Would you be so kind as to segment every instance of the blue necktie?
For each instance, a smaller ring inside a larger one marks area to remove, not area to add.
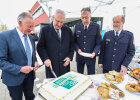
[[[24,40],[26,51],[26,53],[28,61],[28,66],[31,66],[32,65],[32,61],[31,52],[27,38],[27,35],[24,35]]]

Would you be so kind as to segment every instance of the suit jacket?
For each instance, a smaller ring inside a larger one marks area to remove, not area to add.
[[[72,35],[72,31],[66,26],[62,26],[61,31],[61,41],[60,41],[58,36],[53,26],[53,23],[49,24],[51,25],[48,25],[41,29],[40,36],[37,46],[37,50],[39,55],[43,62],[47,59],[50,59],[52,64],[53,69],[55,72],[57,76],[59,76],[70,70],[70,66],[68,65],[67,67],[61,66],[60,67],[60,62],[61,64],[61,65],[65,62],[63,60],[67,57],[68,57],[72,60],[73,59],[74,49],[74,37]],[[47,67],[47,73],[51,72],[50,71],[50,68]]]
[[[7,85],[8,86],[15,86],[20,85],[23,81],[25,77],[25,74],[20,72],[20,70],[22,66],[26,66],[28,63],[28,62],[27,58],[26,53],[21,40],[17,32],[16,27],[15,29],[8,31],[7,31],[0,33],[0,46],[1,44],[0,49],[0,68],[2,71],[2,77],[3,83]],[[32,57],[32,62],[34,63],[36,61],[35,50],[35,43],[32,37],[33,36],[29,36],[32,46],[33,50]]]
[[[75,44],[76,50],[77,52],[79,48],[80,50],[81,48],[82,52],[91,53],[95,52],[96,55],[99,53],[101,45],[101,40],[100,29],[99,25],[92,22],[90,22],[89,26],[86,32],[84,30],[84,25],[81,23],[76,25],[75,28],[74,37],[75,35]],[[79,62],[83,62],[81,61],[86,60],[86,63],[90,64],[93,63],[93,59],[95,61],[96,56],[94,59],[90,58],[83,57],[81,56],[77,53],[76,61]]]
[[[102,42],[101,53],[99,59],[99,64],[103,64],[103,68],[109,70],[113,70],[120,71],[121,67],[121,65],[126,66],[124,67],[128,67],[128,66],[132,59],[135,53],[134,39],[133,35],[134,34],[128,31],[122,30],[118,38],[115,38],[115,34],[114,31],[110,31],[106,33],[105,34],[105,35]]]

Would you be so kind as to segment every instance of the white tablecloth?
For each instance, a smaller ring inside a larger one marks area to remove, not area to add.
[[[105,79],[104,75],[102,74],[98,74],[94,75],[90,75],[90,76],[93,81],[93,87],[91,88],[89,88],[80,96],[79,97],[77,100],[104,100],[100,98],[97,90],[95,89],[97,88],[96,83],[97,85],[101,82],[105,82],[109,83],[109,81]],[[125,89],[125,85],[127,84],[128,80],[129,78],[129,80],[133,80],[133,78],[128,75],[123,76],[125,77],[123,82],[122,82],[118,84],[114,84],[121,89],[125,93],[125,97],[124,97],[119,100],[140,100],[140,94],[135,94],[130,92]],[[35,100],[43,100],[45,99],[41,98],[37,93]]]

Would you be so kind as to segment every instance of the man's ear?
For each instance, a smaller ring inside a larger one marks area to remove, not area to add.
[[[18,23],[21,28],[22,25],[22,21],[19,21]]]
[[[52,16],[52,20],[54,21],[54,16]]]

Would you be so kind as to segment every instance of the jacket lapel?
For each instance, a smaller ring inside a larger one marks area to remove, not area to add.
[[[61,32],[61,41],[63,41],[65,36],[65,31],[63,26],[62,25]]]
[[[118,39],[123,38],[125,33],[122,31],[124,30],[122,30],[118,38]]]
[[[85,33],[84,30],[84,26],[81,21],[80,26],[80,30],[82,34]]]
[[[115,38],[115,32],[113,31],[111,31],[111,36],[114,40],[118,40]]]
[[[86,32],[84,33],[88,33],[88,30],[89,32],[92,28],[93,22],[90,22],[89,26]]]
[[[53,32],[52,33],[53,37],[57,40],[60,41],[56,32],[53,25],[53,21],[50,25],[52,29]]]
[[[26,57],[26,53],[24,47],[20,38],[17,32],[16,27],[13,31],[13,36],[15,40],[16,41],[18,46],[24,54]]]

